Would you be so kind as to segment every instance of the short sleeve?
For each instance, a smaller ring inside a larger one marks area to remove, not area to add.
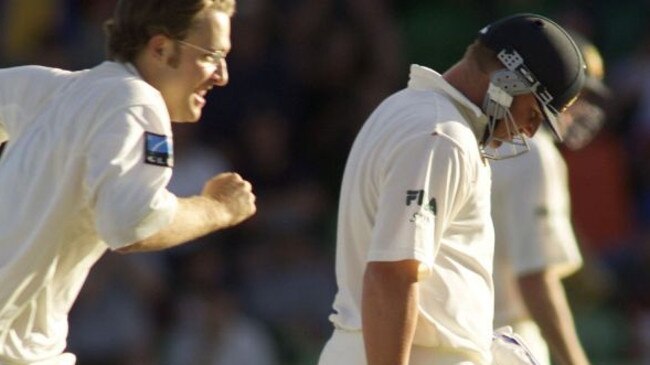
[[[462,194],[463,165],[460,152],[457,147],[444,137],[433,134],[416,137],[401,144],[386,161],[386,171],[382,186],[369,256],[369,261],[394,261],[406,259],[415,259],[431,268],[440,245],[441,237]]]
[[[93,134],[88,142],[87,171],[85,179],[89,200],[95,214],[95,226],[101,238],[113,249],[121,247],[138,241],[154,234],[171,222],[177,205],[177,198],[165,188],[171,177],[171,168],[159,163],[150,163],[147,144],[147,136],[155,136],[159,144],[168,141],[163,150],[171,159],[171,134],[162,117],[152,108],[140,106],[113,113]]]

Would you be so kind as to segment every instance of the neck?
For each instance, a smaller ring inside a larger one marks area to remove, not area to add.
[[[469,66],[466,60],[462,60],[454,65],[443,74],[443,78],[472,102],[481,107],[489,82],[488,77],[477,70]]]
[[[146,81],[151,84],[150,80],[151,78],[149,71],[150,68],[146,66],[146,60],[143,60],[143,57],[139,56],[134,59],[131,63],[135,68],[138,72],[141,77]]]
[[[489,83],[489,78],[477,69],[471,67],[466,60],[461,60],[449,69],[443,74],[443,78],[451,85],[455,88],[474,104],[480,107],[483,103]],[[484,143],[487,132],[487,124],[488,120],[485,115],[481,118],[469,118],[470,125],[480,145]]]

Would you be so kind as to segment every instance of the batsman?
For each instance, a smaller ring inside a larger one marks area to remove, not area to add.
[[[408,87],[386,98],[373,112],[356,137],[345,168],[340,195],[336,249],[336,276],[338,287],[331,317],[333,332],[320,357],[319,365],[503,365],[536,363],[518,336],[504,329],[493,334],[494,294],[492,276],[494,245],[494,232],[490,215],[491,160],[512,157],[528,151],[527,141],[543,123],[559,138],[557,116],[564,108],[575,100],[584,83],[584,63],[576,44],[564,29],[548,18],[533,14],[518,14],[496,21],[483,28],[458,62],[442,74],[426,67],[411,65]]]

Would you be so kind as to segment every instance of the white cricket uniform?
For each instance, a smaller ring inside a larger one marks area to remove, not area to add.
[[[549,364],[549,355],[547,347],[538,328],[528,313],[518,288],[517,276],[553,267],[565,275],[572,273],[581,266],[582,260],[570,219],[570,208],[566,165],[555,145],[552,136],[545,128],[541,128],[530,141],[530,151],[516,158],[492,162],[493,177],[492,206],[493,219],[495,226],[495,261],[494,265],[495,295],[495,328],[509,324],[526,342],[541,363]]]
[[[91,267],[106,250],[119,248],[150,236],[171,222],[177,205],[176,197],[165,189],[171,175],[171,127],[167,109],[160,93],[140,78],[133,66],[113,62],[106,62],[90,70],[72,72],[36,66],[27,66],[0,70],[0,132],[10,139],[0,162],[0,364],[75,364],[73,354],[64,353],[68,328],[68,313]]]
[[[387,98],[372,114],[356,138],[346,165],[339,204],[336,262],[337,293],[333,306],[335,312],[330,318],[336,330],[321,354],[320,365],[361,365],[366,363],[361,330],[361,304],[363,275],[367,262],[417,259],[428,268],[428,275],[420,280],[419,312],[410,364],[489,364],[493,313],[492,263],[493,257],[493,228],[490,216],[490,167],[482,158],[477,141],[488,121],[481,111],[433,70],[413,64],[409,87]]]

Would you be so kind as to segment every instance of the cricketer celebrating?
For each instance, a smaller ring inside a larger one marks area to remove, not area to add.
[[[34,66],[25,66],[0,70],[0,136],[9,142],[0,161],[0,319],[0,364],[70,365],[75,363],[75,355],[65,352],[69,311],[91,267],[107,249],[123,252],[158,250],[181,244],[205,234],[237,224],[255,213],[255,199],[249,183],[234,173],[218,175],[207,182],[200,196],[176,197],[165,188],[172,174],[173,154],[170,122],[194,122],[200,118],[206,94],[213,86],[226,86],[228,79],[225,57],[230,49],[230,19],[234,11],[234,0],[122,0],[117,3],[113,19],[107,23],[109,60],[91,69],[77,72]]]

